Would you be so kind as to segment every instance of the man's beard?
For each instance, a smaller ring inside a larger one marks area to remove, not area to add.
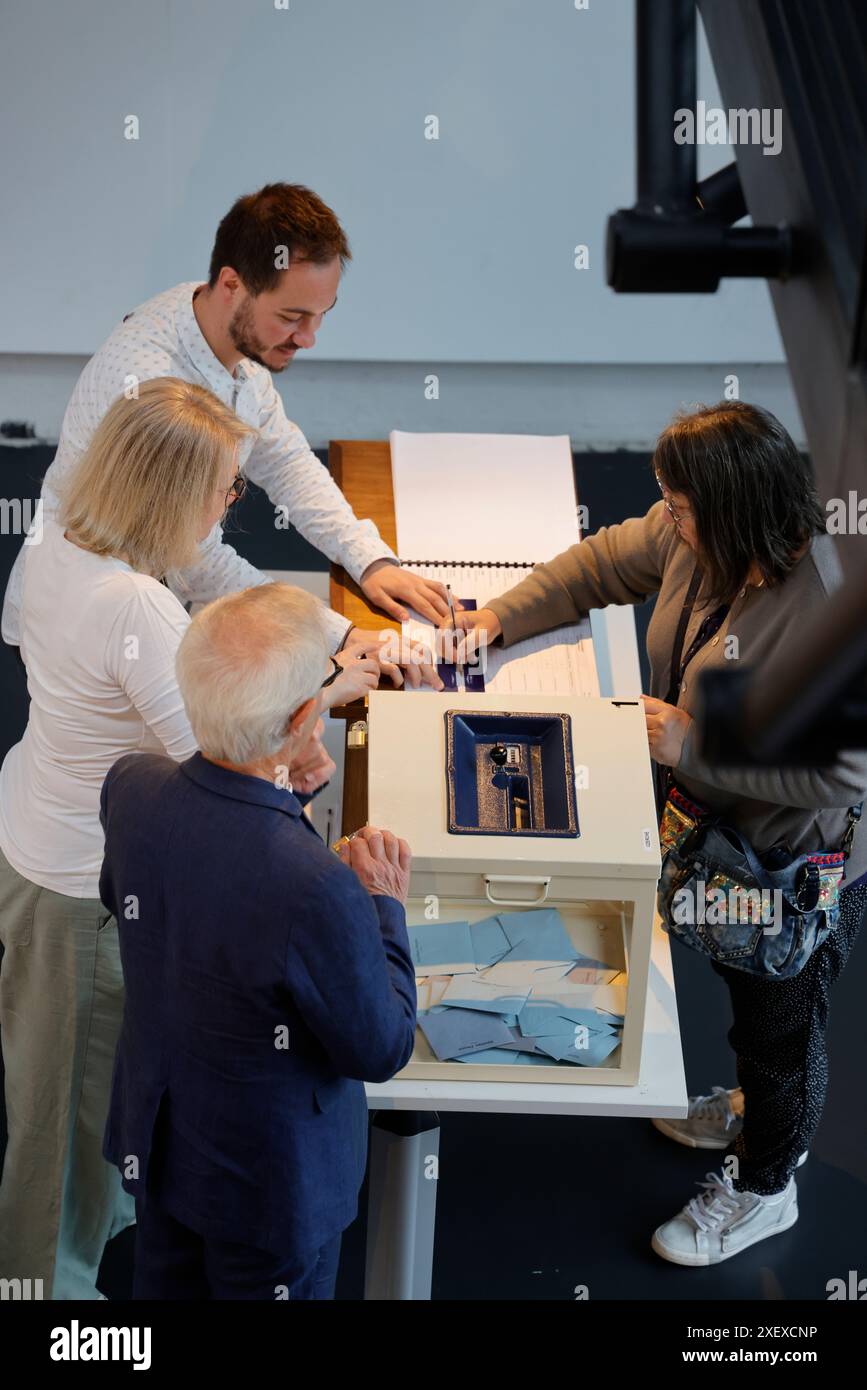
[[[285,363],[279,366],[274,366],[264,360],[264,354],[270,350],[256,337],[253,327],[253,316],[249,298],[237,308],[228,325],[228,333],[235,348],[247,358],[275,373],[283,372],[291,363],[291,357]]]

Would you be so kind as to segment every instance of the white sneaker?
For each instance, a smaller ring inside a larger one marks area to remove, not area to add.
[[[794,1176],[781,1194],[768,1199],[749,1192],[738,1192],[724,1173],[709,1173],[700,1185],[705,1189],[701,1196],[691,1198],[679,1215],[657,1228],[652,1238],[652,1248],[664,1259],[685,1266],[706,1266],[724,1261],[763,1239],[789,1229],[798,1219],[797,1194]]]
[[[739,1088],[728,1090],[720,1086],[715,1086],[711,1094],[689,1097],[689,1114],[683,1119],[653,1118],[652,1123],[661,1132],[679,1143],[693,1148],[710,1149],[728,1149],[744,1124],[742,1116],[735,1113],[732,1104],[733,1097],[739,1097],[742,1103],[743,1095]]]
[[[652,1123],[662,1133],[679,1143],[693,1148],[723,1150],[729,1148],[743,1127],[743,1091],[739,1088],[728,1089],[715,1085],[711,1094],[689,1097],[689,1113],[685,1119],[652,1118]],[[809,1154],[806,1150],[798,1159],[797,1166],[803,1166]],[[733,1107],[733,1098],[739,1098],[741,1114],[736,1113]]]

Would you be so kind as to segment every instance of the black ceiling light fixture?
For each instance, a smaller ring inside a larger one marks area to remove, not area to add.
[[[732,225],[747,213],[735,162],[698,184],[696,143],[678,143],[675,138],[676,113],[683,111],[696,112],[697,17],[694,0],[636,0],[636,109],[637,199],[634,208],[618,210],[608,218],[606,251],[607,283],[617,292],[714,293],[723,277],[787,278],[795,267],[795,239],[789,226],[739,228]]]

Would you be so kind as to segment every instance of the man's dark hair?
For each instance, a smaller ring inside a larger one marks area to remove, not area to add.
[[[213,289],[223,267],[228,266],[235,270],[250,293],[256,295],[275,288],[283,270],[294,262],[307,261],[321,266],[339,256],[342,269],[351,256],[348,240],[334,212],[310,189],[298,184],[275,183],[238,199],[219,224],[210,261],[209,286]]]
[[[709,601],[730,603],[744,583],[755,560],[767,587],[781,583],[794,566],[793,554],[813,535],[826,529],[825,516],[818,497],[810,460],[801,455],[784,427],[770,412],[748,403],[734,400],[679,413],[658,438],[652,465],[659,481],[671,492],[685,494],[695,518],[699,560],[711,583]]]

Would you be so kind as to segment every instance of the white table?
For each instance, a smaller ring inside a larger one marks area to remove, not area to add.
[[[654,924],[648,997],[639,1083],[633,1087],[509,1082],[395,1080],[366,1087],[369,1107],[376,1112],[371,1131],[365,1300],[428,1300],[431,1292],[439,1144],[438,1111],[621,1117],[686,1116],[688,1106],[669,940],[658,921]],[[641,691],[633,609],[611,608],[590,614],[601,695],[635,699]]]

